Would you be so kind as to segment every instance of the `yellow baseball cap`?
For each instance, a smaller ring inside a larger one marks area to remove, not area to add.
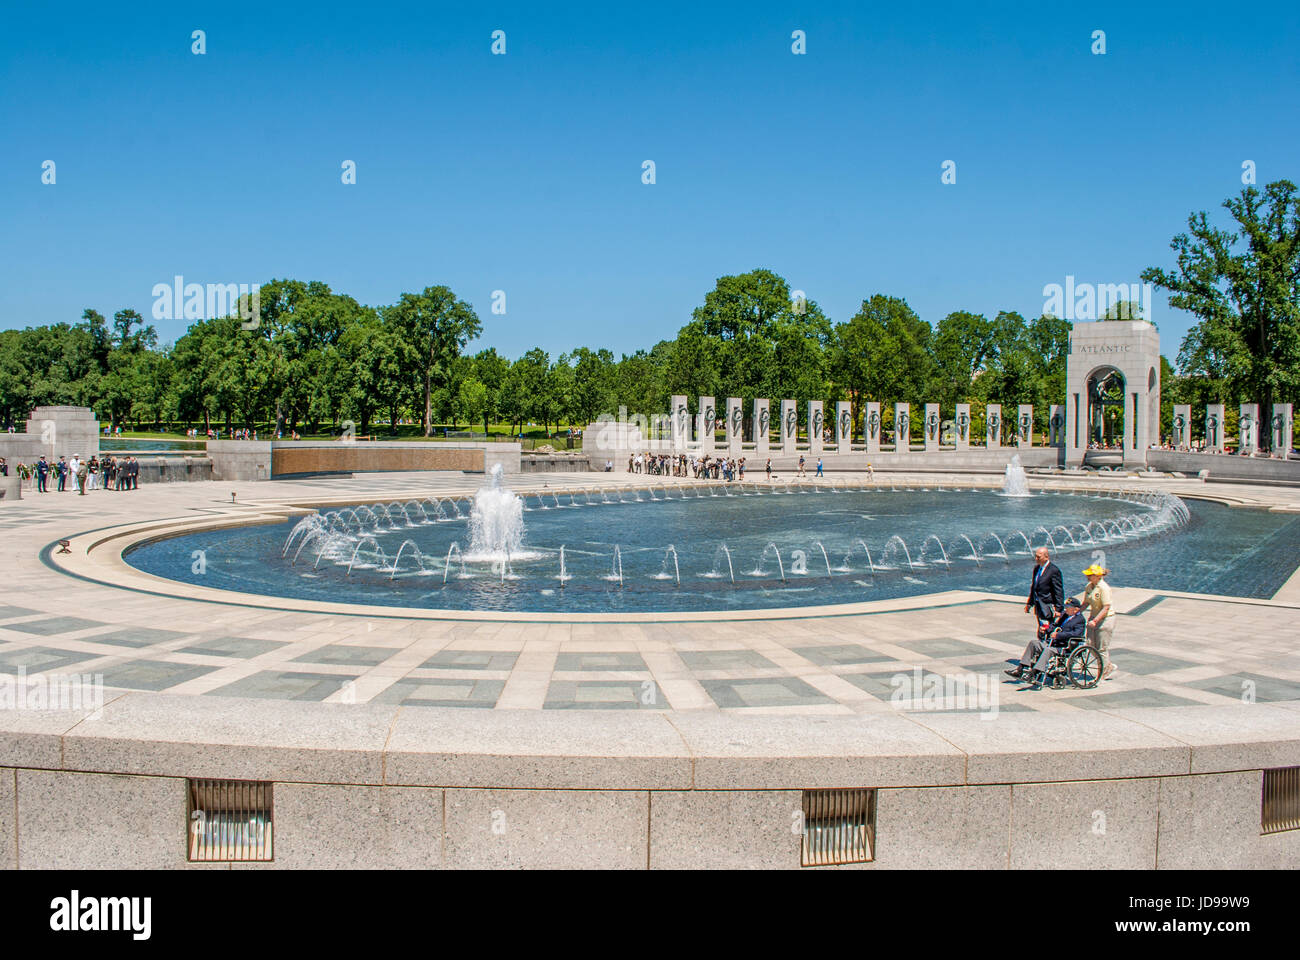
[[[1108,571],[1104,568],[1095,564],[1086,568],[1081,572],[1086,576],[1095,575],[1105,575]]]

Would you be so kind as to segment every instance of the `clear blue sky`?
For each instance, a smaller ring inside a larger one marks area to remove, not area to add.
[[[932,324],[951,310],[1040,312],[1045,283],[1135,283],[1144,266],[1172,264],[1168,243],[1194,209],[1212,210],[1241,188],[1241,162],[1255,160],[1259,182],[1300,178],[1300,4],[1290,3],[940,3],[653,3],[639,4],[245,3],[7,4],[0,18],[0,328],[77,320],[83,308],[152,310],[152,286],[181,273],[189,282],[261,282],[277,277],[321,280],[368,303],[391,303],[401,292],[443,282],[474,304],[485,324],[481,341],[514,356],[537,344],[554,353],[584,344],[628,352],[674,335],[719,275],[769,266],[842,322],[877,291],[904,297]],[[1156,294],[1154,316],[1171,360],[1189,323]],[[507,31],[507,55],[490,55],[492,30]],[[491,315],[492,290],[506,290],[508,315]],[[184,332],[184,320],[158,323],[164,342]],[[807,55],[791,54],[792,30],[807,31]],[[207,54],[190,53],[192,30],[206,30]],[[357,185],[340,183],[342,161],[357,162]],[[942,161],[957,162],[957,184],[940,183]],[[1090,53],[1094,29],[1106,30],[1107,54]],[[57,184],[41,184],[42,161],[57,162]],[[656,162],[657,184],[641,184],[641,162]]]

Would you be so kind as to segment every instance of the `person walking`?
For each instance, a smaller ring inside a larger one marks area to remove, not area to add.
[[[1044,547],[1039,547],[1034,554],[1036,563],[1031,576],[1031,587],[1025,607],[1026,613],[1033,612],[1039,622],[1041,634],[1043,624],[1053,622],[1061,610],[1064,602],[1063,577],[1058,567],[1050,561],[1049,551]]]
[[[801,453],[798,463],[798,475],[802,478],[806,478],[806,459]]]
[[[1103,578],[1111,572],[1096,563],[1083,570],[1089,584],[1084,593],[1083,604],[1088,616],[1086,640],[1099,654],[1103,667],[1102,679],[1108,679],[1116,673],[1115,666],[1109,655],[1109,649],[1113,634],[1113,612],[1111,588]]]
[[[766,461],[766,465],[765,469],[766,473],[766,478],[768,482],[771,482],[772,476],[772,462],[769,457]]]
[[[37,492],[49,492],[47,485],[49,470],[49,465],[43,454],[39,459],[36,465],[37,487]]]
[[[816,472],[815,476],[820,478],[824,478],[823,467],[823,459],[819,456],[816,467]]]

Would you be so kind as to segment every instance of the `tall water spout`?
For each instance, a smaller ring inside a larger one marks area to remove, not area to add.
[[[470,514],[470,547],[468,552],[469,558],[504,562],[510,554],[521,554],[524,529],[522,500],[503,485],[504,469],[500,463],[492,467],[490,484],[482,488],[475,494]]]

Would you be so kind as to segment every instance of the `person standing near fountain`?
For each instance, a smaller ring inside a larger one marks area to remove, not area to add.
[[[1044,547],[1040,547],[1034,553],[1036,564],[1032,574],[1030,591],[1025,607],[1026,612],[1034,612],[1040,625],[1040,634],[1042,624],[1053,622],[1063,606],[1064,596],[1062,574],[1058,567],[1050,561],[1050,552]]]
[[[1083,603],[1088,615],[1087,628],[1087,643],[1099,653],[1103,666],[1102,679],[1108,679],[1115,673],[1115,667],[1109,656],[1109,648],[1113,633],[1113,618],[1111,590],[1104,578],[1110,571],[1095,563],[1082,571],[1090,583],[1084,592]]]

